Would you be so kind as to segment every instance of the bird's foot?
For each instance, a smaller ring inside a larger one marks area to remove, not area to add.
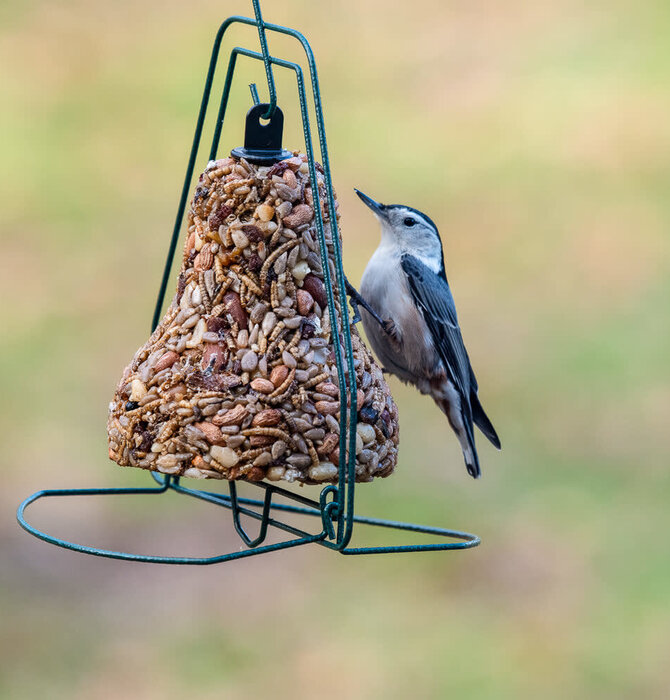
[[[351,321],[352,324],[358,324],[361,320],[360,312],[358,304],[354,298],[350,296],[349,299],[349,304],[351,308],[353,313]]]

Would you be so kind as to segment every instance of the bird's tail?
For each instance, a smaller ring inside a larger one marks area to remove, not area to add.
[[[491,443],[498,449],[501,449],[501,445],[500,440],[491,422],[487,416],[477,396],[476,392],[472,391],[470,396],[470,400],[472,411],[472,415],[474,422]]]
[[[480,477],[481,473],[478,456],[475,444],[473,422],[467,416],[463,415],[464,433],[464,437],[459,436],[467,470],[470,475],[476,479]]]
[[[475,479],[479,478],[481,474],[478,455],[475,444],[472,417],[458,407],[453,406],[445,397],[433,395],[434,400],[447,417],[452,428],[456,434],[460,443],[468,473]]]

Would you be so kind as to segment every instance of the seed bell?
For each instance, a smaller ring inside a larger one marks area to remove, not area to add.
[[[281,149],[281,111],[277,108],[269,126],[274,133],[250,136],[250,125],[260,124],[259,117],[266,105],[258,105],[248,112],[245,148],[235,149],[230,157],[210,162],[199,180],[188,213],[188,231],[176,293],[162,321],[125,370],[110,406],[108,429],[110,458],[123,466],[135,466],[168,474],[199,478],[314,482],[337,482],[340,456],[339,389],[331,332],[340,323],[341,303],[336,297],[337,320],[330,317],[314,214],[315,203],[306,155]],[[396,465],[398,438],[397,409],[381,371],[352,325],[351,332],[358,392],[357,399],[356,481],[366,481],[390,475]],[[323,175],[317,167],[317,180],[332,279],[335,275],[329,218]]]

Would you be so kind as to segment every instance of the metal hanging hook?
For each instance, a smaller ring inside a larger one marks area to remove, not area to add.
[[[269,93],[269,106],[267,112],[261,117],[264,119],[269,119],[274,115],[277,104],[275,83],[268,49],[264,23],[261,12],[259,0],[252,0],[258,30],[259,38],[267,80]]]

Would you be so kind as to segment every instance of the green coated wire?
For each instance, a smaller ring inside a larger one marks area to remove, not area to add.
[[[148,563],[190,565],[207,565],[311,543],[327,546],[324,533],[309,534],[280,521],[270,519],[268,524],[298,536],[294,539],[211,557],[182,557],[145,555],[98,548],[70,542],[41,531],[27,522],[25,512],[29,505],[40,499],[47,497],[111,495],[161,494],[170,489],[224,507],[231,508],[222,495],[180,487],[169,482],[169,476],[161,488],[81,489],[59,489],[38,491],[21,503],[17,512],[17,519],[22,528],[39,539],[65,549],[100,557]],[[462,532],[406,523],[355,516],[355,522],[365,525],[380,526],[397,530],[456,539],[461,541],[418,545],[404,545],[351,548],[340,550],[342,554],[374,554],[465,549],[477,546],[481,542],[477,536]],[[319,511],[283,504],[274,504],[272,508],[301,515],[318,516]],[[242,509],[243,514],[259,520],[262,516],[254,510]],[[238,499],[245,504],[262,506],[263,502],[253,499]]]
[[[335,332],[336,324],[331,324],[340,395],[340,424],[348,429],[340,431],[340,454],[347,454],[345,439],[349,438],[348,461],[340,460],[339,468],[338,511],[339,518],[337,548],[345,547],[351,536],[353,525],[355,470],[355,451],[357,416],[356,395],[356,380],[344,285],[344,278],[339,237],[325,136],[325,131],[317,80],[313,94],[320,146],[327,153],[322,152],[324,175],[329,203],[334,265],[340,294],[342,314],[345,319],[342,324],[342,335],[348,368],[345,373],[339,338]],[[315,199],[314,210],[330,318],[337,319],[335,307],[332,282],[316,175],[316,168],[302,67],[296,63],[269,56],[268,61],[276,65],[293,70],[296,76],[307,159],[310,167],[310,179]],[[262,54],[236,46],[231,53],[214,135],[210,152],[210,160],[215,158],[230,91],[233,73],[239,55],[258,60],[266,61]],[[298,31],[266,23],[268,29],[288,34],[299,39],[307,55],[312,81],[316,78],[316,68],[313,54],[306,39]],[[229,18],[244,23],[253,23],[253,21],[243,17]],[[345,375],[350,383],[347,387]],[[350,414],[347,420],[347,408]]]
[[[347,367],[348,388],[345,382],[339,339],[333,333],[333,345],[338,374],[340,397],[340,424],[348,427],[347,431],[340,431],[340,454],[347,454],[345,439],[349,438],[348,460],[345,467],[344,460],[339,461],[339,482],[341,486],[339,494],[340,531],[338,535],[338,545],[345,546],[350,539],[353,527],[357,409],[356,400],[356,380],[353,362],[353,353],[346,306],[346,295],[342,261],[334,198],[316,64],[311,47],[305,37],[299,32],[279,25],[265,24],[268,29],[294,37],[300,42],[307,58],[313,90],[313,98],[330,215],[330,225],[337,284],[343,317],[342,330]],[[333,288],[327,256],[327,250],[316,182],[316,175],[302,71],[297,64],[263,55],[262,59],[266,65],[272,63],[293,69],[297,77],[307,156],[310,167],[310,178],[315,196],[315,216],[320,244],[321,259],[331,319],[337,318],[334,311]],[[255,52],[235,49],[234,51],[253,58],[259,58]],[[248,18],[236,17],[240,22],[249,23]],[[349,397],[349,417],[347,421],[347,397]]]
[[[262,17],[259,0],[252,0],[253,4],[256,21],[255,23],[258,29],[259,39],[267,79],[269,94],[269,108],[262,118],[269,119],[274,115],[277,101],[276,96],[276,91],[273,72],[272,70],[265,31],[265,24]]]

